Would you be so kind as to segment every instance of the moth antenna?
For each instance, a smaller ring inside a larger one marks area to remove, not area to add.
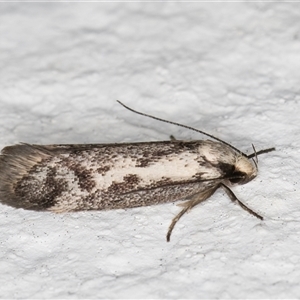
[[[257,155],[256,150],[253,144],[252,143],[252,147],[255,155],[255,161],[253,157],[252,159],[255,165],[257,171],[258,169],[258,159]]]
[[[255,159],[256,163],[258,163],[258,159],[256,150],[254,145],[252,143],[252,147],[255,155]]]
[[[240,150],[228,143],[212,135],[205,132],[186,125],[185,125],[175,122],[163,119],[144,113],[137,111],[127,106],[120,101],[119,100],[115,100],[125,108],[137,114],[151,118],[156,120],[174,125],[181,127],[200,133],[218,141],[228,146],[236,151],[245,157],[249,157],[248,158],[250,157],[248,156]]]
[[[273,148],[264,149],[251,154],[247,156],[249,159],[254,157],[258,157],[257,156],[262,154],[271,152],[276,150],[276,149],[275,147],[271,147]]]

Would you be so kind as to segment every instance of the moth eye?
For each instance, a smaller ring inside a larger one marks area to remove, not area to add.
[[[239,183],[243,181],[244,181],[245,177],[246,177],[246,173],[238,171],[235,172],[231,175],[234,177],[228,180],[232,183]]]

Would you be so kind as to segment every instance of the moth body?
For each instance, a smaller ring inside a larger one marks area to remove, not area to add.
[[[180,141],[176,140],[157,142],[106,144],[68,145],[37,145],[21,144],[7,147],[2,150],[0,157],[0,202],[13,207],[39,211],[68,212],[84,210],[101,210],[129,208],[152,205],[186,199],[187,201],[180,205],[185,208],[172,220],[167,236],[168,241],[176,223],[184,213],[211,196],[220,187],[224,189],[231,200],[236,202],[244,209],[253,215],[261,219],[263,218],[243,204],[233,193],[229,187],[238,184],[245,184],[257,176],[257,165],[250,159],[254,156],[275,150],[273,148],[262,150],[248,156],[227,143],[201,131],[195,130],[217,140]],[[187,126],[171,122],[170,123],[194,130]],[[163,121],[155,117],[149,117]],[[147,115],[134,111],[139,114]]]
[[[0,202],[20,208],[38,210],[48,210],[58,212],[127,208],[157,204],[187,198],[221,182],[229,183],[234,180],[247,182],[256,176],[256,170],[250,161],[228,147],[214,141],[194,141],[190,142],[176,141],[124,144],[80,145],[50,145],[46,146],[22,144],[4,148],[0,157]]]

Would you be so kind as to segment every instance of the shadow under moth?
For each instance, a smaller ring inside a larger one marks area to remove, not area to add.
[[[167,234],[167,241],[169,241],[173,229],[177,221],[188,211],[201,202],[213,195],[216,190],[223,188],[231,200],[237,203],[245,210],[260,219],[264,219],[245,205],[235,196],[230,187],[237,184],[245,184],[257,176],[257,156],[274,150],[275,148],[265,149],[257,152],[247,155],[231,145],[205,132],[177,123],[165,120],[133,110],[119,101],[118,102],[130,111],[148,117],[199,132],[215,140],[206,140],[184,141],[172,138],[168,141],[106,144],[42,145],[19,144],[5,147],[2,151],[0,157],[0,201],[4,204],[19,208],[40,211],[49,211],[58,213],[88,210],[104,210],[129,208],[154,205],[183,199],[187,201],[180,204],[182,210],[172,221]]]

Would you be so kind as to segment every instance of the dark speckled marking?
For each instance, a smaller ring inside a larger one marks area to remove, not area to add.
[[[111,169],[111,167],[107,165],[103,166],[97,168],[97,172],[103,176]]]
[[[91,192],[92,190],[95,186],[95,182],[93,178],[93,173],[94,173],[92,169],[90,170],[88,169],[80,163],[80,159],[79,161],[76,160],[76,156],[75,158],[73,153],[71,156],[72,160],[66,158],[62,160],[62,166],[66,166],[69,170],[73,171],[75,176],[78,181],[79,188],[83,191],[86,191]],[[83,153],[79,153],[78,155],[80,158],[80,154],[82,154]]]
[[[41,181],[31,175],[31,174],[35,174],[36,171],[34,167],[29,174],[25,176],[15,184],[15,193],[18,197],[27,199],[28,202],[32,203],[33,206],[37,206],[40,208],[46,209],[54,206],[61,195],[65,191],[67,191],[68,187],[65,179],[56,177],[57,169],[54,167],[49,167],[47,171],[46,179]]]
[[[123,180],[129,185],[135,186],[142,180],[138,175],[134,174],[129,174],[125,176],[124,176]]]
[[[96,185],[94,180],[93,180],[91,171],[87,170],[83,168],[79,168],[75,170],[74,171],[75,176],[77,176],[79,183],[80,188],[89,192],[92,191],[92,190],[95,186]]]
[[[124,192],[125,189],[126,191],[127,183],[125,182],[114,182],[116,181],[112,182],[112,183],[108,189],[107,187],[106,194],[111,194],[111,193],[116,195],[120,194]]]
[[[184,143],[177,141],[173,143],[172,143],[166,147],[158,147],[155,150],[151,149],[147,150],[147,146],[143,151],[141,156],[137,158],[136,162],[137,160],[136,166],[139,167],[143,168],[155,163],[161,159],[163,158],[165,159],[169,156],[173,156],[175,152],[176,153],[179,154],[187,150],[191,153],[196,153],[198,145],[194,142],[189,142],[190,145],[188,146]]]

